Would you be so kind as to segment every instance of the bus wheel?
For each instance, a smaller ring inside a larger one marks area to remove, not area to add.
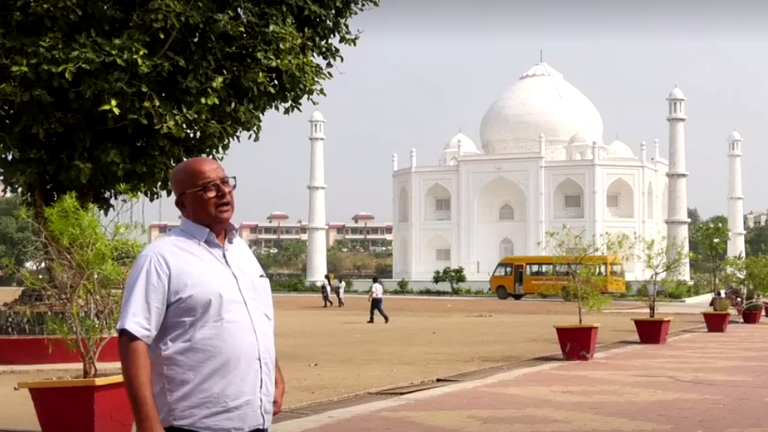
[[[520,300],[525,296],[523,295],[512,295],[512,298],[515,300]]]
[[[505,287],[501,286],[500,286],[496,288],[496,294],[499,300],[506,300],[509,296],[509,295]]]

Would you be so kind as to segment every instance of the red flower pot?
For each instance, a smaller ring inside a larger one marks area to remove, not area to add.
[[[592,359],[596,348],[599,324],[584,324],[586,325],[553,326],[556,330],[559,342],[564,359],[570,361],[584,361]]]
[[[107,377],[91,379],[51,380],[20,382],[17,387],[29,389],[42,432],[132,432],[134,418],[121,375]]]
[[[764,303],[764,308],[765,316],[768,317],[768,303]]]
[[[761,316],[763,312],[762,310],[758,311],[746,311],[746,310],[742,312],[742,316],[744,323],[749,324],[756,324],[760,322]]]
[[[640,342],[644,344],[665,344],[667,340],[671,324],[672,317],[667,318],[632,318],[636,328]]]
[[[728,326],[731,316],[730,312],[725,312],[705,311],[707,312],[702,312],[708,332],[725,332]]]
[[[71,350],[65,338],[53,336],[0,336],[0,365],[34,365],[60,363],[82,363],[79,352]],[[103,362],[116,362],[120,361],[118,349],[118,337],[111,337],[101,350],[98,361]]]

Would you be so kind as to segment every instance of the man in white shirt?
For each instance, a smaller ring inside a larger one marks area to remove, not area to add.
[[[368,298],[370,305],[370,317],[367,323],[374,324],[374,312],[378,311],[384,319],[386,324],[389,322],[389,318],[383,309],[382,305],[383,303],[383,297],[384,291],[383,287],[379,282],[378,277],[373,277],[373,284],[370,292]]]
[[[182,163],[174,169],[171,181],[177,205],[183,217],[180,226],[162,239],[147,246],[136,260],[126,285],[119,325],[119,345],[125,383],[135,416],[137,432],[267,432],[273,417],[281,411],[285,384],[276,358],[274,339],[274,314],[270,283],[257,260],[230,222],[234,209],[235,178],[227,176],[219,162],[206,158],[193,158]]]
[[[340,307],[346,306],[345,305],[344,301],[345,287],[346,285],[344,280],[342,278],[339,282],[338,288],[337,295],[339,306]]]

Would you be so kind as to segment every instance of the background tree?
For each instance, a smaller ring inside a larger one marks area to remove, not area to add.
[[[718,290],[719,277],[725,268],[727,245],[730,236],[726,218],[725,222],[719,217],[715,217],[698,224],[691,230],[691,238],[695,240],[698,246],[698,253],[693,254],[701,264],[703,272],[707,273],[712,294]]]
[[[762,226],[755,226],[747,230],[745,238],[746,254],[748,256],[763,255],[768,255],[768,225],[764,225]]]
[[[45,207],[72,190],[82,202],[94,202],[102,211],[110,208],[114,196],[137,191],[155,200],[168,186],[170,168],[187,157],[226,153],[232,140],[245,131],[258,140],[263,113],[276,109],[288,113],[299,109],[303,101],[323,94],[323,82],[331,78],[334,66],[343,60],[340,47],[356,45],[359,34],[349,29],[349,20],[365,8],[377,6],[379,0],[285,0],[278,2],[249,2],[226,0],[139,0],[128,2],[107,0],[5,2],[0,24],[0,169],[6,189],[32,198],[37,218],[43,217]]]
[[[763,309],[763,301],[757,297],[768,295],[768,256],[762,255],[756,255],[756,256],[728,258],[726,265],[729,269],[725,274],[723,279],[736,285],[742,288],[745,302],[744,305],[747,310],[757,311]]]
[[[670,241],[666,238],[656,239],[647,239],[639,237],[635,240],[637,247],[637,257],[636,261],[641,264],[649,275],[649,280],[651,284],[647,296],[647,304],[649,308],[649,317],[654,319],[656,312],[656,303],[659,285],[663,277],[678,270],[685,264],[687,256],[684,252],[683,243]]]
[[[28,218],[22,217],[22,202],[20,197],[16,196],[0,197],[0,262],[9,262],[16,267],[21,267],[40,258],[42,252],[40,246],[38,234],[35,225]]]
[[[606,273],[602,268],[606,264],[593,259],[595,255],[609,255],[618,257],[627,255],[631,257],[633,247],[631,239],[627,235],[613,236],[604,233],[598,236],[589,237],[584,229],[577,233],[565,225],[558,231],[547,232],[542,246],[554,259],[556,278],[558,273],[564,273],[566,277],[565,290],[573,296],[577,303],[579,325],[583,324],[583,308],[592,311],[599,311],[606,304],[610,302],[610,298],[602,293],[606,283]],[[552,285],[559,285],[559,277]]]
[[[464,268],[460,266],[456,268],[446,267],[441,271],[436,270],[433,275],[432,283],[436,285],[440,283],[448,283],[452,294],[459,294],[460,283],[465,283],[467,279],[465,273]]]

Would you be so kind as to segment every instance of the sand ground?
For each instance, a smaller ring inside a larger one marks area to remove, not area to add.
[[[365,297],[347,297],[347,307],[323,309],[320,296],[275,296],[277,353],[279,361],[287,381],[286,405],[290,407],[335,398],[354,393],[454,374],[491,366],[560,352],[553,324],[577,324],[576,304],[553,301],[502,301],[490,298],[461,299],[457,298],[418,299],[390,297],[385,299],[384,307],[393,320],[387,325],[377,316],[375,325],[367,324],[368,305]],[[0,374],[0,429],[37,430],[37,424],[32,405],[26,391],[13,391],[13,386],[21,379],[52,377],[51,371],[43,374]],[[643,313],[585,315],[585,323],[601,323],[599,343],[604,344],[624,340],[636,340],[636,333],[630,318]],[[694,315],[675,316],[673,330],[701,325],[701,317]],[[613,307],[629,307],[616,302]]]

